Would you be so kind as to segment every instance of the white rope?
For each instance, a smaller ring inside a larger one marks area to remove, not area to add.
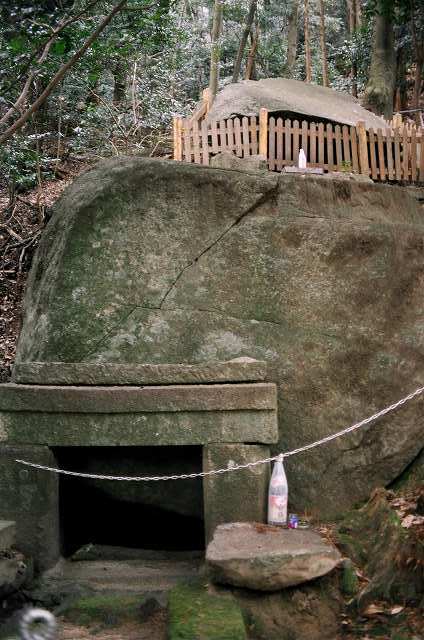
[[[420,387],[402,399],[367,418],[340,431],[316,441],[293,450],[255,461],[243,464],[232,464],[224,468],[201,472],[177,475],[153,476],[138,476],[134,477],[93,474],[75,472],[41,465],[22,460],[14,460],[18,463],[38,469],[62,474],[72,476],[102,480],[125,481],[130,481],[139,482],[176,480],[189,479],[221,474],[248,468],[274,461],[281,455],[285,458],[295,455],[314,448],[354,431],[365,425],[370,423],[396,409],[415,397],[421,395],[424,391],[424,387]]]

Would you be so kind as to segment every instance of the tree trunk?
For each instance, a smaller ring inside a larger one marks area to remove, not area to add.
[[[219,43],[222,27],[223,0],[215,0],[214,7],[213,21],[211,39],[210,79],[209,85],[212,102],[216,95],[218,87],[220,54],[220,41]]]
[[[249,10],[246,19],[239,47],[234,66],[232,81],[234,83],[238,82],[243,57],[248,38],[252,28],[254,18],[257,8],[257,0],[250,0]]]
[[[414,55],[416,67],[415,72],[414,81],[413,108],[419,109],[420,103],[422,82],[422,78],[424,63],[424,39],[418,35],[415,23],[416,16],[415,15],[415,1],[411,0],[410,6],[411,10],[410,22],[413,45]]]
[[[299,4],[298,0],[293,0],[291,10],[288,17],[287,53],[286,63],[283,69],[283,76],[290,78],[293,78],[297,55],[298,33],[298,12]]]
[[[249,50],[248,55],[246,67],[245,79],[247,80],[255,78],[255,58],[258,44],[259,34],[259,29],[257,24],[256,26],[255,33],[251,32],[250,34],[251,40],[251,46]]]
[[[413,107],[418,110],[420,106],[420,102],[422,83],[422,79],[424,63],[424,59],[418,59],[416,63],[415,75],[414,82]]]
[[[126,69],[125,65],[122,61],[118,61],[113,70],[113,78],[114,82],[113,87],[113,102],[115,105],[121,103],[125,100],[126,94]]]
[[[388,119],[392,118],[393,112],[393,100],[395,84],[395,75],[396,63],[394,43],[394,35],[393,24],[390,18],[382,12],[376,15],[369,78],[364,97],[364,105],[378,115],[382,115]]]
[[[357,9],[359,5],[359,0],[347,0],[349,31],[350,38],[352,41],[356,30],[359,26],[357,22]],[[357,62],[355,58],[352,59],[351,70],[352,95],[357,98],[358,96],[357,68]]]
[[[324,87],[328,87],[329,85],[328,69],[327,50],[326,42],[325,19],[325,15],[324,0],[320,0],[320,38],[321,44],[322,66],[322,83]]]
[[[405,56],[405,47],[401,47],[397,50],[396,73],[396,86],[394,104],[394,111],[397,112],[408,109],[408,99],[407,90],[408,92],[407,81],[407,62]]]
[[[311,54],[309,32],[309,0],[304,0],[304,29],[305,51],[305,64],[306,78],[306,82],[310,83],[312,78],[312,69]]]

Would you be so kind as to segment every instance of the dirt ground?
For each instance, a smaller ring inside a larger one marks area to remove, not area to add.
[[[166,640],[166,612],[158,612],[144,622],[127,622],[116,626],[98,625],[89,628],[76,625],[66,621],[59,620],[59,631],[58,640]]]

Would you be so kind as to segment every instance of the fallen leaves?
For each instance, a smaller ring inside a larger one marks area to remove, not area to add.
[[[408,529],[413,526],[419,526],[424,524],[424,516],[409,514],[403,518],[401,522],[401,526]]]

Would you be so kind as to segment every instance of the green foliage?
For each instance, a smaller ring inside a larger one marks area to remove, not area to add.
[[[53,175],[50,167],[51,159],[43,157],[35,148],[34,136],[16,136],[0,147],[0,173],[8,185],[10,190],[22,191],[37,185],[37,172],[40,171],[46,177],[50,177]]]

